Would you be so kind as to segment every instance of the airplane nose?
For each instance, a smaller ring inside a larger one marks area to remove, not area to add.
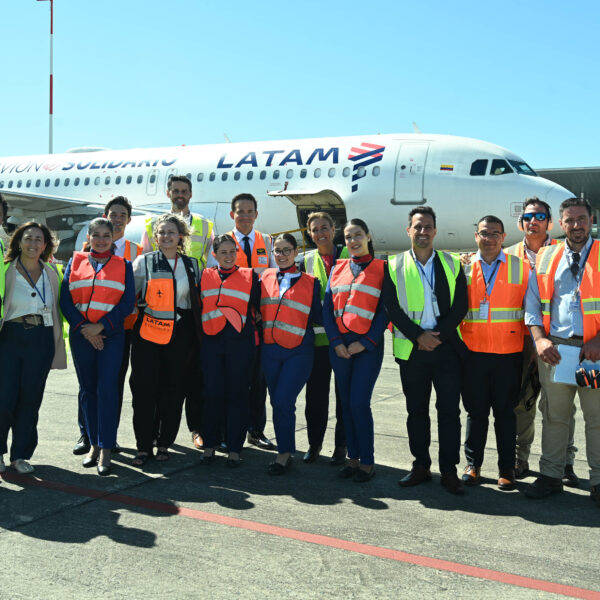
[[[558,185],[554,185],[548,190],[544,199],[547,202],[551,208],[552,214],[556,220],[559,216],[559,207],[564,200],[574,197],[575,195],[567,189]]]

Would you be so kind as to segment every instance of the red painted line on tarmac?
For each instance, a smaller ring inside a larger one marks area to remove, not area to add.
[[[301,531],[187,508],[163,502],[144,499],[126,495],[110,493],[11,473],[3,473],[2,478],[10,482],[34,486],[151,510],[167,514],[178,515],[197,520],[314,544],[415,565],[520,587],[588,600],[600,600],[600,592],[507,573],[400,551]]]

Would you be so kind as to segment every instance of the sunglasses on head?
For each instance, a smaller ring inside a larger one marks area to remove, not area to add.
[[[538,221],[542,222],[546,220],[548,215],[544,212],[536,212],[534,213],[526,213],[522,215],[522,220],[525,222],[529,222],[534,218]]]

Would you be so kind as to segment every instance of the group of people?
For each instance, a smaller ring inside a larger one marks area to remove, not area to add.
[[[429,395],[435,387],[441,483],[451,494],[464,494],[465,485],[478,485],[492,409],[498,458],[498,488],[513,490],[517,479],[527,476],[538,393],[543,421],[540,475],[525,493],[538,499],[580,483],[574,472],[574,396],[577,391],[585,421],[592,500],[600,507],[600,404],[597,386],[579,387],[555,381],[553,366],[560,362],[559,344],[579,347],[580,360],[600,361],[600,242],[591,239],[591,207],[584,199],[570,198],[560,206],[560,225],[567,239],[559,244],[547,234],[553,222],[549,205],[537,198],[526,199],[518,222],[524,241],[504,250],[505,225],[493,214],[480,218],[475,230],[476,254],[461,255],[434,249],[436,214],[429,206],[414,207],[408,215],[409,250],[383,260],[376,257],[368,224],[353,218],[343,227],[344,247],[334,245],[335,223],[327,212],[310,213],[306,228],[316,247],[300,259],[296,239],[288,233],[274,238],[253,228],[259,211],[254,196],[240,193],[231,202],[232,231],[215,237],[212,222],[189,212],[192,187],[188,178],[174,175],[167,186],[172,212],[149,219],[140,246],[124,238],[132,207],[124,197],[112,198],[102,216],[89,223],[86,248],[75,252],[64,272],[50,261],[55,241],[45,224],[29,222],[16,229],[9,242],[0,271],[0,455],[6,454],[8,431],[13,430],[9,462],[20,474],[34,471],[29,461],[37,443],[37,418],[49,369],[67,366],[61,320],[69,324],[69,342],[79,382],[81,437],[73,451],[84,454],[83,467],[96,466],[100,476],[110,473],[129,362],[137,452],[132,464],[141,468],[150,459],[165,461],[178,432],[184,404],[194,446],[203,449],[202,466],[214,463],[218,450],[227,452],[227,467],[240,467],[244,440],[266,449],[276,449],[264,433],[268,387],[277,446],[276,459],[267,466],[269,475],[282,475],[289,471],[295,451],[295,402],[305,385],[309,449],[303,459],[309,464],[319,457],[327,424],[331,372],[335,374],[336,420],[333,464],[340,466],[339,477],[365,483],[375,476],[374,429],[370,401],[384,357],[384,332],[390,327],[408,413],[407,430],[414,465],[398,485],[414,486],[431,480]],[[460,397],[467,413],[464,471],[458,475],[461,442]]]

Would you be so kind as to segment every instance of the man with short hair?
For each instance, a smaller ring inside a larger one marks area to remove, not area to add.
[[[200,273],[207,264],[214,237],[214,224],[200,215],[191,213],[189,207],[192,196],[192,183],[188,177],[181,175],[174,175],[169,178],[166,193],[171,203],[171,212],[180,216],[189,224],[191,234],[189,254],[198,260]],[[192,436],[192,441],[195,448],[203,449],[202,428],[202,414],[203,410],[202,393],[202,384],[200,380],[200,370],[190,367],[186,383],[185,411],[188,428]],[[153,237],[153,229],[157,216],[146,218],[145,228],[141,242],[145,254],[156,249],[156,243]]]
[[[436,407],[438,414],[439,464],[442,485],[451,493],[460,495],[464,494],[464,484],[457,476],[456,467],[460,459],[460,384],[461,362],[468,350],[458,335],[458,327],[467,311],[467,295],[466,280],[457,255],[433,249],[433,242],[437,232],[435,212],[428,206],[420,206],[410,210],[407,231],[412,249],[389,258],[382,295],[387,313],[394,326],[393,354],[400,366],[400,374],[408,412],[407,425],[410,449],[414,459],[411,471],[397,483],[403,487],[414,486],[431,480],[430,433],[429,407],[432,383],[436,392]]]
[[[497,216],[487,215],[478,221],[475,239],[479,249],[465,269],[467,284],[469,309],[460,327],[463,340],[469,349],[462,378],[462,396],[467,415],[467,427],[465,443],[466,466],[462,478],[464,484],[473,485],[480,483],[480,472],[483,461],[488,429],[490,408],[493,412],[498,458],[498,487],[502,490],[512,490],[515,486],[514,460],[515,452],[516,422],[514,407],[520,389],[524,332],[523,319],[523,303],[530,271],[520,257],[504,253],[502,246],[506,235],[502,221]]]
[[[594,361],[600,361],[600,312],[597,307],[600,296],[600,241],[591,238],[592,213],[590,204],[585,199],[569,198],[560,205],[560,225],[566,236],[566,242],[540,249],[536,259],[536,277],[530,277],[526,300],[525,322],[529,327],[536,347],[541,384],[546,393],[546,402],[539,407],[542,414],[542,453],[539,466],[540,475],[525,493],[530,498],[541,498],[563,491],[563,477],[569,437],[569,422],[571,418],[575,393],[577,392],[585,420],[586,453],[590,470],[591,498],[600,509],[600,390],[554,382],[552,367],[563,361],[557,346],[564,345],[579,348],[579,358]]]
[[[527,330],[524,342],[521,388],[519,402],[515,409],[516,419],[516,449],[515,472],[516,479],[522,479],[529,474],[529,456],[535,433],[536,399],[541,390],[540,406],[545,402],[545,393],[541,388],[537,363],[537,354],[531,337]],[[523,204],[521,214],[518,219],[518,228],[525,233],[523,240],[506,249],[506,253],[518,256],[523,260],[527,259],[533,274],[535,273],[535,263],[538,251],[543,247],[556,244],[557,240],[552,239],[548,233],[552,227],[551,207],[545,202],[534,196],[526,199]],[[580,483],[573,466],[577,449],[574,444],[575,416],[575,403],[569,426],[569,439],[563,483],[571,487],[577,487]]]

